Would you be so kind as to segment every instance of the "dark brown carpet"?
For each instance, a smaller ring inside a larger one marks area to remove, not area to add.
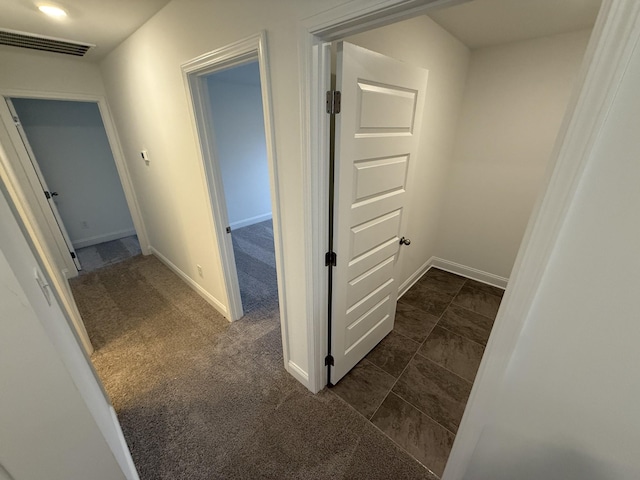
[[[278,301],[277,279],[275,259],[275,253],[272,220],[268,220],[259,223],[237,229],[232,231],[232,240],[242,302],[245,313],[249,313],[254,309]]]
[[[142,480],[163,479],[433,479],[423,467],[339,398],[326,391],[314,396],[284,371],[277,305],[255,306],[244,319],[230,324],[200,297],[155,258],[140,256],[75,279],[72,283],[73,292],[96,350],[92,360],[113,402]]]

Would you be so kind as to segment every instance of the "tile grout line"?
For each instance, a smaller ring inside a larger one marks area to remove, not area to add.
[[[363,413],[359,411],[352,405],[336,393],[331,390],[333,389],[328,389],[328,391],[357,414],[359,416],[381,433],[388,439],[392,441],[396,446],[406,453],[413,459],[417,462],[430,473],[440,479],[441,477],[436,474],[427,466],[421,461],[412,454],[404,447],[397,442],[392,438],[385,432],[376,425],[367,417]],[[408,402],[400,397],[402,401]]]
[[[397,441],[392,438],[376,425],[369,420],[369,423],[375,428],[388,438],[395,444],[404,451],[421,465],[430,473],[436,477],[437,479],[441,479],[441,476],[437,475],[433,470],[412,454],[404,447],[397,442]],[[408,402],[394,392],[389,392],[390,394],[392,393],[398,397],[402,401],[412,406],[414,406]],[[430,419],[435,422],[436,421],[427,416]]]
[[[371,416],[371,420],[373,418],[389,395],[399,380],[407,369],[434,329],[438,324],[444,313],[466,282],[466,280],[460,287],[455,295],[453,295],[452,299],[442,312],[433,326],[423,341],[419,346],[403,369],[395,380],[391,387],[377,408]],[[398,395],[398,397],[405,401],[405,399]],[[441,425],[433,419],[431,419],[439,425]],[[419,310],[424,312],[424,310],[420,309]],[[430,418],[432,417],[426,415]],[[407,402],[411,405],[411,403]]]
[[[450,300],[442,311],[422,342],[418,342],[394,330],[395,333],[413,342],[418,344],[418,347],[405,366],[393,383],[380,403],[369,418],[363,414],[336,393],[331,392],[367,421],[400,448],[412,457],[421,465],[438,478],[441,478],[420,461],[406,449],[397,442],[373,423],[372,420],[378,412],[390,394],[394,394],[401,400],[417,410],[417,411],[448,432],[455,438],[456,434],[416,406],[397,393],[392,391],[393,389],[423,346],[437,325],[448,331],[449,330],[439,325],[445,312],[453,304],[457,306],[453,302],[464,286],[468,283],[468,279],[466,279],[452,296]],[[474,385],[470,381],[456,374],[445,367],[420,354],[421,357],[434,364],[440,367],[469,384]],[[434,316],[434,315],[420,308],[407,303],[409,306],[429,315]],[[382,372],[389,374],[389,373],[368,359],[369,363]],[[470,312],[477,313],[464,307],[458,306]],[[466,339],[467,338],[461,335],[460,336]],[[479,314],[487,318],[485,315]]]
[[[452,301],[447,307],[448,308],[452,304],[458,307],[477,314],[490,319],[492,318],[488,316],[470,309],[466,307],[453,302],[462,289],[466,286],[469,281],[473,281],[470,279],[466,279],[459,291],[457,292]],[[499,306],[502,302],[503,297],[490,293],[469,285],[468,288],[472,289],[473,291],[494,297],[499,298]],[[491,320],[495,321],[495,317]]]
[[[416,355],[418,355],[422,358],[450,373],[464,381],[469,384],[473,385],[473,381],[471,381],[463,377],[444,366],[437,362],[429,358],[424,355],[417,352]]]
[[[398,376],[389,390],[370,418],[373,419],[373,418],[389,395],[399,380],[405,372],[420,350],[442,318],[442,317],[453,301],[467,282],[466,278],[457,291],[444,309],[431,329],[423,342],[421,342],[418,348],[404,368]],[[455,436],[456,434],[442,425],[430,416],[423,412],[410,402],[409,402],[401,396],[396,393],[397,396],[433,421]],[[420,310],[424,312],[425,310],[419,309]]]
[[[486,345],[471,339],[466,336],[451,330],[450,329],[440,325],[436,325],[437,327],[447,331],[448,332],[452,334],[460,337],[479,346],[483,347],[484,350],[486,346]]]

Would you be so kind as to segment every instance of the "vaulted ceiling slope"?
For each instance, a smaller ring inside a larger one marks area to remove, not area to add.
[[[474,0],[469,2],[437,11],[429,15],[435,21],[446,30],[472,49],[585,29],[594,25],[602,0]]]

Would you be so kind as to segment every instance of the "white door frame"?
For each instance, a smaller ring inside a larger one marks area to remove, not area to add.
[[[231,235],[226,232],[228,217],[220,167],[216,155],[212,124],[205,77],[214,72],[255,61],[259,64],[262,100],[273,222],[275,254],[283,349],[285,364],[288,368],[289,356],[287,329],[287,314],[283,263],[284,253],[281,230],[280,195],[271,102],[271,91],[266,39],[266,32],[262,32],[192,59],[181,66],[187,95],[193,130],[201,155],[200,167],[206,190],[209,195],[209,220],[215,236],[222,265],[229,320],[234,321],[240,318],[243,312]]]
[[[523,331],[526,319],[575,194],[578,183],[613,100],[633,47],[640,39],[640,3],[635,0],[604,0],[584,60],[580,78],[567,110],[547,172],[546,180],[524,236],[509,283],[478,373],[443,479],[462,478],[477,442],[497,391],[505,375],[518,338]],[[302,149],[305,171],[305,204],[308,262],[307,276],[310,383],[314,391],[319,391],[326,382],[326,368],[323,361],[327,343],[327,271],[323,259],[327,247],[328,215],[328,169],[327,165],[329,137],[328,119],[324,111],[323,97],[330,84],[327,42],[424,13],[437,7],[456,5],[460,0],[385,0],[372,5],[368,0],[357,0],[303,20],[300,35],[300,54]]]
[[[56,288],[49,283],[55,280],[48,275],[43,275],[42,271],[48,269],[40,253],[35,250],[30,232],[26,232],[20,211],[7,194],[10,188],[4,189],[8,185],[0,183],[0,214],[2,227],[0,231],[0,248],[26,297],[24,298],[42,328],[42,332],[51,344],[72,380],[76,390],[82,398],[102,435],[127,480],[139,480],[137,472],[115,411],[98,375],[77,337],[75,325],[69,323]],[[0,159],[4,159],[9,155],[4,144],[0,144]],[[2,466],[0,464],[0,478],[4,478]]]
[[[437,8],[459,4],[470,0],[384,0],[374,3],[369,0],[355,0],[302,20],[300,25],[299,46],[301,117],[301,155],[303,159],[305,239],[305,277],[308,366],[308,381],[304,382],[312,392],[317,393],[327,385],[327,370],[324,357],[328,354],[328,270],[325,264],[325,254],[328,250],[329,214],[329,164],[329,116],[325,112],[325,93],[331,87],[331,71],[330,42],[374,28],[411,18]]]
[[[4,184],[11,201],[29,235],[35,253],[39,256],[61,297],[61,303],[74,326],[85,351],[90,355],[94,351],[69,286],[67,279],[78,275],[78,271],[68,253],[64,239],[46,199],[42,193],[36,173],[14,123],[6,102],[3,99],[0,103],[0,142],[5,148],[6,156],[0,156],[0,179]],[[122,149],[105,96],[9,89],[0,89],[0,97],[74,101],[97,103],[125,196],[143,254],[150,254],[148,237]],[[49,239],[53,239],[55,250],[49,248]],[[61,271],[57,265],[64,265]]]
[[[1,89],[0,96],[7,98],[17,98],[84,102],[97,104],[114,160],[119,179],[122,185],[126,200],[142,250],[143,254],[147,255],[151,253],[149,249],[149,242],[137,199],[133,187],[130,174],[114,124],[111,116],[105,96],[37,91],[30,91],[10,89]],[[13,141],[19,139],[13,133],[12,123],[8,125],[8,120],[2,107],[0,115]],[[72,277],[78,275],[70,269],[67,276]],[[56,243],[60,243],[55,231],[53,233]],[[22,161],[24,161],[23,152],[19,152]],[[35,191],[39,199],[43,195]],[[29,181],[33,176],[28,174]],[[51,230],[58,230],[56,226]]]
[[[24,145],[27,153],[42,189],[46,191],[50,192],[50,188],[37,160],[26,133],[17,113],[11,97],[6,97],[5,100],[14,119],[14,123]],[[74,266],[77,270],[82,268],[76,255],[75,248],[72,243],[66,228],[57,208],[52,192],[51,197],[47,197],[48,203],[51,209],[56,222],[56,226],[59,228],[65,242],[66,248],[73,257]]]

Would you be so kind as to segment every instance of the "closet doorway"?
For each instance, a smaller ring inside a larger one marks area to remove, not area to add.
[[[195,130],[202,154],[202,164],[211,206],[211,219],[216,236],[223,272],[228,307],[225,316],[233,322],[249,311],[279,312],[282,328],[284,362],[288,364],[288,345],[286,339],[286,301],[284,297],[283,247],[281,243],[278,176],[273,137],[266,39],[263,32],[244,40],[196,58],[182,65],[185,84],[190,99]]]
[[[32,98],[6,97],[5,99],[26,154],[23,168],[30,170],[34,179],[36,194],[39,189],[46,200],[48,208],[49,226],[60,233],[68,252],[67,277],[76,277],[79,272],[86,273],[118,262],[142,253],[133,221],[98,104],[94,102]]]

